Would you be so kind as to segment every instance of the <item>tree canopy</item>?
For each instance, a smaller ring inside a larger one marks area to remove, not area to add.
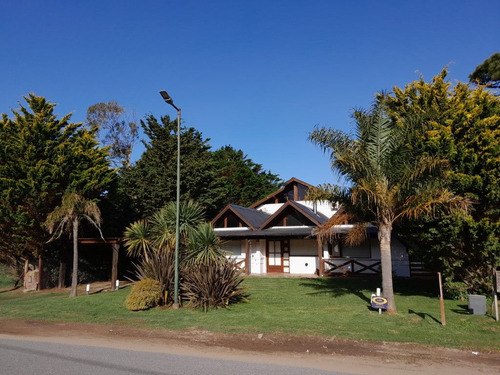
[[[248,206],[278,189],[282,181],[277,175],[263,169],[262,165],[254,162],[241,150],[237,150],[228,145],[221,148],[213,152],[214,165],[218,178],[218,183],[220,187],[220,193],[223,198],[222,206],[231,203],[243,206]]]
[[[488,87],[495,88],[500,88],[500,53],[497,52],[493,54],[481,64],[477,66],[473,73],[469,75],[470,82],[477,83]]]
[[[3,114],[0,124],[0,227],[2,234],[0,241],[0,254],[17,261],[39,255],[49,237],[43,224],[51,211],[61,203],[64,192],[74,191],[91,199],[98,198],[103,194],[114,177],[114,171],[109,168],[108,151],[98,146],[95,129],[85,129],[82,124],[70,122],[70,114],[58,119],[54,112],[55,104],[50,103],[44,98],[31,94],[25,97],[27,106],[21,105],[19,110],[13,110],[13,117],[9,118],[7,114]]]
[[[491,279],[491,268],[500,266],[500,227],[499,223],[500,207],[500,99],[481,87],[471,87],[464,83],[452,84],[446,81],[447,69],[443,71],[428,83],[421,78],[406,85],[403,89],[395,87],[391,93],[380,95],[379,99],[386,105],[388,113],[396,122],[401,123],[409,118],[420,116],[423,120],[415,130],[414,150],[423,155],[436,155],[449,161],[449,169],[447,183],[448,188],[457,194],[468,197],[474,202],[467,217],[446,216],[438,220],[427,217],[415,222],[408,222],[400,228],[408,239],[412,239],[414,254],[423,259],[430,268],[437,271],[442,271],[448,281],[461,281],[466,283],[469,289],[477,291],[487,289]]]
[[[261,165],[253,162],[242,151],[226,146],[216,151],[211,150],[209,139],[205,139],[199,131],[192,127],[181,127],[181,188],[181,201],[196,200],[204,209],[208,219],[213,218],[228,202],[244,205],[251,204],[276,189],[280,181],[278,177],[270,172],[263,170]],[[177,119],[171,120],[169,116],[162,117],[159,122],[152,114],[140,123],[149,140],[144,142],[146,149],[136,164],[122,171],[121,175],[124,193],[131,198],[134,211],[138,217],[150,216],[159,209],[176,198]]]
[[[354,112],[355,128],[354,135],[330,128],[317,128],[310,135],[309,139],[329,154],[333,170],[346,178],[350,185],[344,188],[329,189],[332,201],[341,201],[345,203],[343,209],[350,215],[361,215],[355,219],[373,223],[377,228],[381,255],[383,295],[388,299],[388,311],[396,313],[392,279],[391,235],[394,224],[404,218],[413,218],[433,212],[436,206],[447,206],[451,208],[459,208],[465,205],[464,200],[456,197],[441,183],[445,165],[444,160],[428,155],[414,153],[412,148],[408,147],[412,140],[413,129],[420,119],[414,118],[398,123],[386,115],[383,105],[376,103],[370,111],[358,110]],[[337,224],[332,221],[321,230],[330,231],[329,225]]]
[[[111,160],[116,167],[129,166],[131,162],[131,155],[133,147],[138,137],[138,127],[136,121],[127,114],[124,107],[114,100],[107,103],[102,102],[90,106],[87,111],[87,123],[89,127],[98,129],[98,134],[102,140],[103,144],[110,147],[110,152]]]

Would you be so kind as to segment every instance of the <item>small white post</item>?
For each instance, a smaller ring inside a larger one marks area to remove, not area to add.
[[[376,290],[376,296],[381,296],[381,290],[382,289],[378,288]],[[378,309],[379,315],[381,315],[381,310],[380,308]]]
[[[116,290],[120,289],[119,288],[119,283],[120,283],[118,279],[116,281],[115,291]]]
[[[87,284],[86,287],[86,294],[89,295],[90,289],[90,284]]]

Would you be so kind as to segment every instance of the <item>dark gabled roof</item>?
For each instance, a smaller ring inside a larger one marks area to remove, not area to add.
[[[245,222],[249,223],[251,227],[256,229],[261,227],[261,226],[271,215],[267,213],[254,209],[231,204],[229,205],[234,211],[238,212],[241,217],[245,218]]]
[[[319,226],[326,222],[329,219],[324,215],[319,213],[315,213],[312,209],[304,205],[294,201],[288,201],[284,204],[271,216],[261,225],[260,229],[264,229],[272,222],[277,218],[289,207],[291,207],[303,215],[313,223],[317,226]]]
[[[249,227],[253,230],[257,230],[261,225],[264,222],[268,219],[270,215],[261,211],[232,204],[228,204],[212,221],[214,224],[221,218],[229,211],[233,213]]]
[[[318,223],[317,225],[321,225],[325,223],[329,218],[325,215],[319,212],[315,212],[314,209],[313,209],[298,202],[292,201],[290,203],[297,208],[300,208],[302,213],[306,215],[306,217],[310,218],[313,222]]]
[[[271,199],[275,198],[285,191],[289,188],[290,188],[290,185],[301,185],[308,189],[312,187],[313,186],[309,184],[296,178],[291,178],[290,180],[286,181],[282,187],[278,190],[274,192],[266,197],[251,205],[250,208],[255,208],[265,203],[269,203],[268,201]]]

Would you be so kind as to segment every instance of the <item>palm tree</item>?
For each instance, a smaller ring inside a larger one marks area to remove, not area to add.
[[[45,224],[50,234],[53,234],[52,240],[59,237],[65,232],[69,232],[73,239],[73,266],[71,290],[70,297],[74,297],[77,295],[78,273],[78,234],[80,222],[85,219],[98,229],[102,236],[100,229],[101,219],[100,211],[96,203],[74,192],[70,192],[63,196],[61,205],[55,208],[47,217]]]
[[[403,217],[415,218],[425,214],[434,214],[437,207],[443,207],[453,210],[464,210],[470,205],[466,199],[454,196],[442,183],[447,165],[446,161],[426,155],[414,155],[409,147],[416,119],[407,120],[401,127],[386,116],[380,104],[376,104],[370,111],[356,110],[353,115],[357,132],[353,135],[329,128],[316,128],[309,136],[310,141],[329,153],[332,169],[346,179],[348,187],[335,187],[326,192],[332,200],[339,200],[344,202],[345,215],[356,216],[377,226],[381,256],[383,293],[388,300],[388,312],[397,312],[394,298],[392,274],[391,239],[393,224]],[[323,234],[330,232],[336,223],[333,219],[329,224],[322,228]],[[325,198],[325,191],[317,190],[312,195]]]

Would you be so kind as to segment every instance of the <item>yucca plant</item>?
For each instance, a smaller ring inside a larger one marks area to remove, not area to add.
[[[242,275],[242,271],[236,267],[236,261],[225,257],[215,261],[211,261],[203,264],[187,266],[184,271],[183,281],[181,285],[182,291],[182,297],[188,307],[202,308],[206,311],[211,308],[228,307],[232,304],[246,300],[246,295],[245,290],[241,285],[243,280]]]
[[[152,247],[151,240],[149,237],[149,225],[147,220],[138,220],[127,227],[124,233],[125,243],[127,250],[128,256],[138,257],[143,256],[146,260],[149,258],[149,254],[152,252],[151,245]]]
[[[184,263],[189,266],[207,264],[211,262],[215,262],[226,257],[226,252],[221,247],[221,242],[219,238],[216,234],[211,223],[204,223],[197,228],[189,232],[188,243],[184,260]]]
[[[173,303],[174,290],[175,254],[172,250],[167,252],[152,252],[148,258],[142,258],[140,262],[133,265],[136,267],[135,277],[140,280],[152,279],[157,281],[161,286],[163,292],[168,291],[165,303],[166,305]]]

